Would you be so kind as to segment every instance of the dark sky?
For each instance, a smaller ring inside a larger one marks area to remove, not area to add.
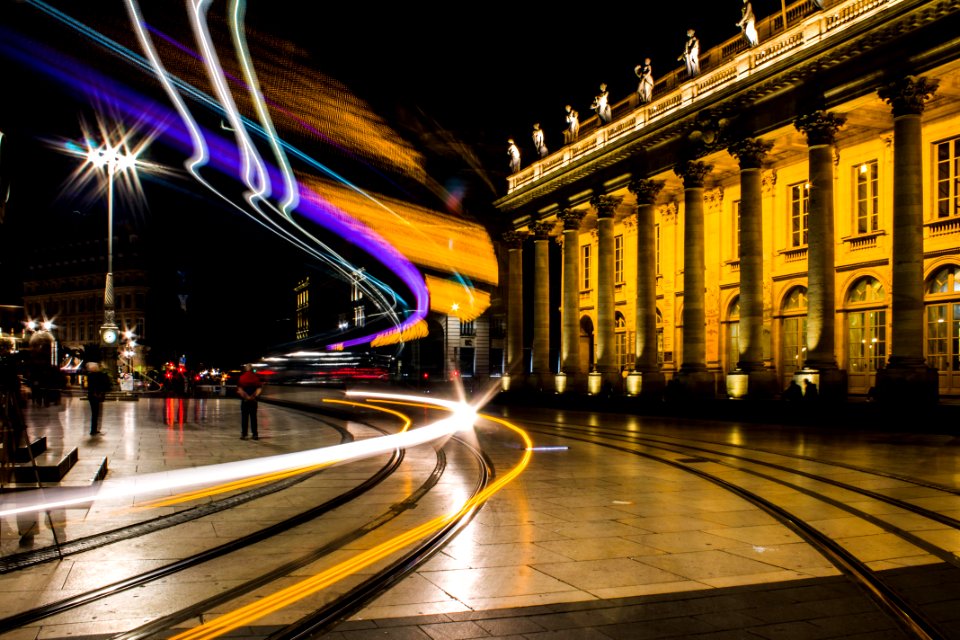
[[[340,80],[425,155],[437,181],[447,185],[454,174],[467,181],[469,213],[481,219],[491,214],[491,201],[505,193],[506,139],[516,137],[527,163],[534,155],[529,140],[533,122],[540,122],[552,150],[560,146],[564,104],[573,104],[585,118],[600,82],[607,82],[614,103],[637,89],[633,68],[646,56],[652,57],[655,76],[678,67],[687,27],[697,29],[703,50],[736,35],[741,3],[735,0],[707,3],[684,10],[677,5],[643,6],[614,10],[610,5],[578,6],[575,11],[545,4],[494,2],[450,5],[441,9],[395,4],[386,7],[347,2],[334,9],[304,9],[307,3],[290,0],[248,0],[246,22],[255,30],[306,48],[317,71]],[[15,183],[0,237],[6,252],[0,258],[0,270],[9,282],[23,258],[17,250],[45,240],[50,231],[77,226],[71,216],[98,216],[102,203],[83,206],[58,191],[75,162],[48,149],[43,138],[77,138],[79,113],[90,114],[92,107],[62,91],[58,83],[0,51],[0,68],[6,69],[4,98],[0,103],[0,128],[7,136],[0,150],[0,179]],[[149,209],[144,218],[165,221],[156,252],[168,258],[168,268],[188,263],[199,288],[211,292],[210,316],[203,323],[233,326],[236,334],[266,327],[272,322],[268,314],[281,300],[251,308],[243,280],[234,276],[237,265],[258,255],[283,255],[290,275],[309,262],[207,196],[183,178],[147,181]],[[111,56],[91,55],[95,48],[82,36],[61,26],[26,0],[0,0],[0,26],[89,63],[106,76],[129,77],[131,70]],[[72,16],[124,26],[127,14],[119,0],[69,0],[51,3]],[[759,19],[780,10],[778,1],[765,0],[753,6]],[[460,152],[450,152],[452,139],[480,159],[479,168],[464,161]],[[166,0],[169,20],[185,15],[183,1]],[[174,152],[157,148],[156,154],[175,166],[183,162]],[[269,281],[271,276],[258,269],[255,279]],[[364,181],[363,171],[348,177]]]

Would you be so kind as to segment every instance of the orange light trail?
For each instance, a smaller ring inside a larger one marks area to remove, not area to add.
[[[172,637],[172,640],[196,640],[214,638],[251,623],[267,615],[299,601],[376,562],[426,536],[439,530],[478,507],[516,478],[527,467],[532,456],[533,441],[523,429],[503,419],[488,415],[482,415],[487,419],[504,426],[518,434],[525,444],[523,458],[514,468],[463,504],[457,511],[434,518],[418,526],[311,577],[219,617],[211,621]]]

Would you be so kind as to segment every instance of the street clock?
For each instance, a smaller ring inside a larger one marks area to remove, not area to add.
[[[112,345],[116,344],[118,339],[119,335],[118,329],[114,327],[101,327],[101,334],[102,342],[108,345]]]

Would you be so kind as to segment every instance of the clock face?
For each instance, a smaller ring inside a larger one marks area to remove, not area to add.
[[[117,335],[116,331],[108,329],[103,332],[103,340],[108,344],[113,344],[117,339]]]

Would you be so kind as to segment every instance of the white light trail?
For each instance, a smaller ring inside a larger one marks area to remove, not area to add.
[[[347,395],[408,401],[431,404],[451,410],[450,416],[420,428],[389,435],[327,447],[254,459],[144,475],[121,479],[114,483],[109,481],[83,490],[48,488],[19,493],[0,502],[0,517],[23,513],[53,510],[94,502],[177,491],[192,487],[208,486],[266,474],[320,465],[333,465],[366,458],[399,449],[405,449],[448,437],[457,432],[471,429],[477,418],[476,410],[466,404],[440,399],[412,395],[365,393],[355,392]]]

